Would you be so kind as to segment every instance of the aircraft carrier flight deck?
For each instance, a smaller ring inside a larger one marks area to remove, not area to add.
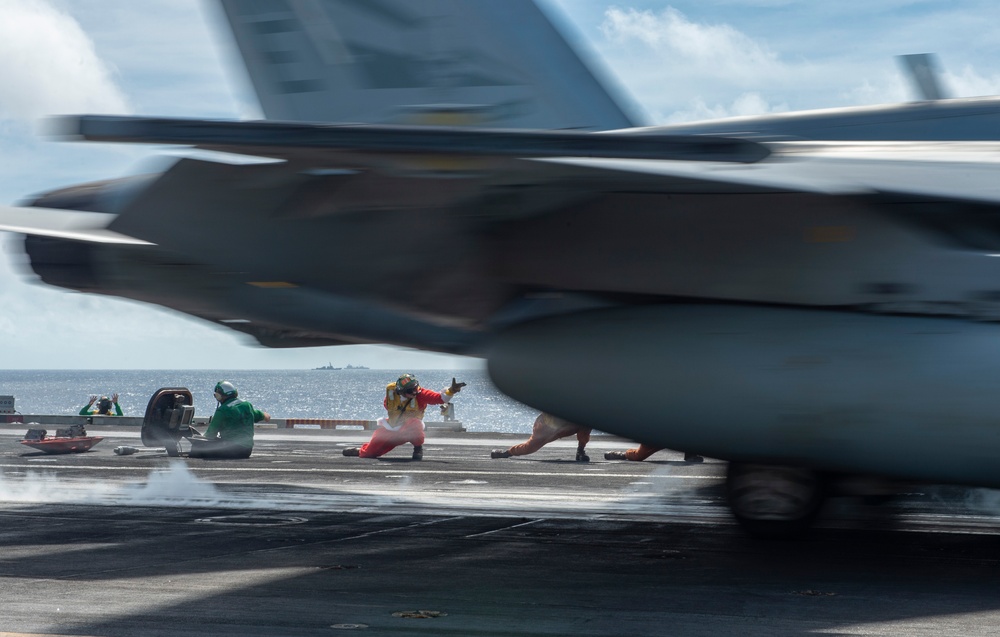
[[[0,584],[4,609],[1,635],[332,635],[346,630],[383,635],[616,635],[989,634],[1000,621],[1000,518],[990,513],[994,491],[936,487],[901,491],[882,504],[834,498],[811,534],[792,542],[750,539],[731,518],[724,503],[724,462],[685,463],[680,452],[663,450],[644,462],[606,461],[604,452],[628,448],[630,441],[597,434],[588,447],[591,462],[575,462],[575,439],[560,440],[527,457],[490,460],[490,450],[520,441],[525,435],[429,432],[422,462],[412,461],[407,444],[378,460],[343,457],[341,449],[367,441],[369,431],[261,430],[250,460],[173,459],[157,448],[116,456],[115,446],[140,446],[137,431],[122,427],[91,428],[104,439],[87,453],[45,454],[19,445],[24,424],[0,428],[0,519],[4,548]]]

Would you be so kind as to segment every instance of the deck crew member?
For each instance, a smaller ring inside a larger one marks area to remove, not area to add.
[[[628,449],[624,451],[612,451],[606,452],[604,456],[606,460],[619,460],[642,461],[664,448],[641,443],[639,447]],[[684,457],[684,462],[691,463],[700,463],[704,460],[702,456],[689,452],[685,452]]]
[[[270,420],[270,415],[253,407],[251,403],[238,399],[238,390],[230,381],[221,381],[214,387],[214,397],[218,402],[218,406],[203,437],[196,435],[190,438],[192,447],[188,455],[195,458],[247,458],[251,456],[254,444],[254,423]]]
[[[383,404],[387,412],[387,417],[379,419],[375,430],[369,442],[359,448],[353,447],[344,449],[343,454],[347,456],[359,456],[365,458],[378,458],[401,444],[408,443],[413,445],[412,460],[422,460],[423,456],[422,446],[425,441],[423,416],[427,406],[445,404],[467,384],[458,382],[453,378],[451,385],[440,393],[420,387],[417,378],[411,374],[403,374],[398,380],[386,386],[386,393]]]
[[[115,392],[110,399],[106,394],[99,397],[96,395],[91,395],[88,404],[80,409],[79,415],[84,416],[102,415],[103,416],[122,416],[123,414],[118,402],[119,395]],[[112,414],[112,405],[114,409],[114,414]],[[98,404],[94,407],[95,402]]]
[[[534,422],[532,433],[528,440],[524,442],[506,449],[496,449],[491,452],[491,458],[495,459],[516,456],[527,455],[535,452],[545,445],[557,439],[574,435],[577,437],[578,445],[575,459],[579,462],[589,462],[589,458],[586,454],[585,448],[590,439],[592,428],[586,428],[556,417],[546,413],[541,413]]]

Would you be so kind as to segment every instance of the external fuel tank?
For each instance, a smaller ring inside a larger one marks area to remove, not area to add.
[[[706,305],[659,305],[594,311],[544,319],[513,327],[496,338],[488,354],[489,373],[498,387],[515,399],[581,424],[648,443],[727,459],[987,486],[1000,486],[1000,325],[954,319],[880,315],[851,312],[710,304]]]

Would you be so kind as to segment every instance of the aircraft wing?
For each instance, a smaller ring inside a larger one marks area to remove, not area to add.
[[[107,228],[118,215],[106,213],[70,210],[0,206],[0,231],[28,234],[87,242],[122,245],[152,245],[151,243],[112,231]]]
[[[496,160],[532,160],[587,169],[589,177],[604,172],[603,180],[619,183],[611,188],[636,187],[659,188],[641,175],[666,178],[661,190],[670,189],[671,179],[684,181],[688,190],[701,181],[701,192],[751,187],[775,190],[847,195],[893,193],[967,201],[996,202],[1000,188],[993,176],[1000,163],[1000,144],[989,142],[774,142],[767,144],[744,139],[702,135],[669,135],[653,130],[599,134],[557,131],[491,130],[437,127],[341,125],[319,125],[273,122],[236,122],[108,116],[87,116],[65,119],[62,126],[84,140],[95,141],[191,145],[201,149],[282,159],[312,168],[328,166],[360,166],[372,163],[371,154],[427,158],[428,176],[433,176],[434,157],[447,156]],[[487,169],[494,174],[513,169],[508,164],[490,163]],[[464,165],[452,163],[439,172],[462,172]],[[463,170],[476,172],[476,163],[469,163]]]
[[[480,129],[448,127],[309,124],[263,121],[225,121],[107,116],[83,116],[63,120],[60,125],[70,134],[92,141],[189,145],[208,150],[256,155],[312,164],[330,163],[334,152],[482,156],[519,158],[560,156],[661,159],[696,161],[756,162],[770,154],[766,147],[756,142],[712,136],[612,133],[595,134],[569,131]]]

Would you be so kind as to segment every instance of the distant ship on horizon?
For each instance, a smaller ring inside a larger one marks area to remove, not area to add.
[[[364,366],[354,366],[350,364],[343,368],[339,367],[334,367],[331,363],[326,364],[328,365],[315,368],[312,370],[367,370],[371,368]]]

